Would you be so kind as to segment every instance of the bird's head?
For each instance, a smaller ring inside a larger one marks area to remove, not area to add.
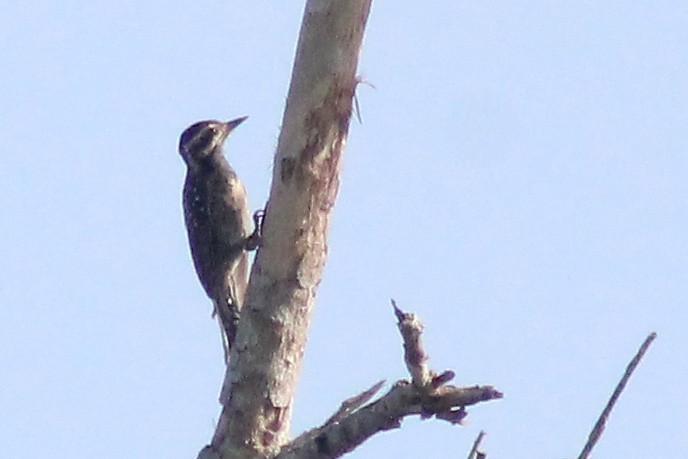
[[[185,162],[190,166],[196,165],[200,163],[204,160],[216,154],[221,154],[223,143],[231,132],[240,124],[248,118],[245,116],[226,122],[211,120],[201,121],[193,124],[182,133],[179,144],[179,151]]]

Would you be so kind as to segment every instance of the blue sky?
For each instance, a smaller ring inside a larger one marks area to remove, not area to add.
[[[294,434],[325,420],[342,400],[384,378],[391,382],[406,375],[389,298],[423,317],[432,367],[457,371],[457,384],[493,384],[505,393],[504,400],[472,408],[465,428],[408,418],[402,429],[374,437],[351,457],[464,457],[480,428],[488,432],[484,444],[491,458],[575,457],[629,359],[650,330],[660,334],[619,402],[595,456],[684,458],[688,447],[688,375],[688,237],[688,5],[684,2],[442,2],[377,2],[373,6],[358,72],[377,88],[359,87],[363,123],[352,123],[330,241],[330,256],[320,289],[294,417]],[[222,374],[220,337],[189,257],[179,200],[185,167],[175,148],[183,128],[199,119],[251,116],[228,142],[228,157],[245,181],[254,208],[265,202],[302,9],[300,2],[100,2],[44,1],[5,4],[0,39],[0,146],[4,163],[0,171],[0,253],[2,320],[0,324],[0,454],[5,457],[191,458],[210,437],[219,408],[215,402]]]

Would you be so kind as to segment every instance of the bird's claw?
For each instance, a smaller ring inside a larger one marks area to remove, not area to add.
[[[263,220],[265,216],[265,210],[263,209],[258,209],[258,210],[254,212],[253,217],[254,224],[256,229],[260,232],[262,232],[262,228]]]
[[[254,230],[252,234],[246,239],[245,245],[245,249],[248,251],[256,250],[261,244],[262,240],[262,229],[263,221],[265,214],[265,209],[259,209],[253,214]]]

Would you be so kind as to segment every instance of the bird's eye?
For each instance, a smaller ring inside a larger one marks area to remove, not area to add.
[[[211,146],[213,142],[215,135],[215,131],[212,127],[203,131],[199,136],[195,142],[199,148],[205,149]]]
[[[212,155],[217,145],[217,141],[221,133],[219,128],[208,122],[199,122],[188,128],[182,135],[180,142],[180,152],[186,158],[199,160],[208,156]]]

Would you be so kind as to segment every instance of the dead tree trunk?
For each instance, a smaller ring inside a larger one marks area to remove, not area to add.
[[[288,440],[292,407],[317,287],[320,281],[327,254],[327,235],[330,217],[339,186],[340,159],[346,142],[351,115],[359,52],[371,0],[309,0],[306,4],[282,127],[275,156],[271,191],[265,214],[262,243],[253,266],[248,293],[231,358],[229,399],[224,407],[212,445],[223,457],[263,457],[275,455]]]

